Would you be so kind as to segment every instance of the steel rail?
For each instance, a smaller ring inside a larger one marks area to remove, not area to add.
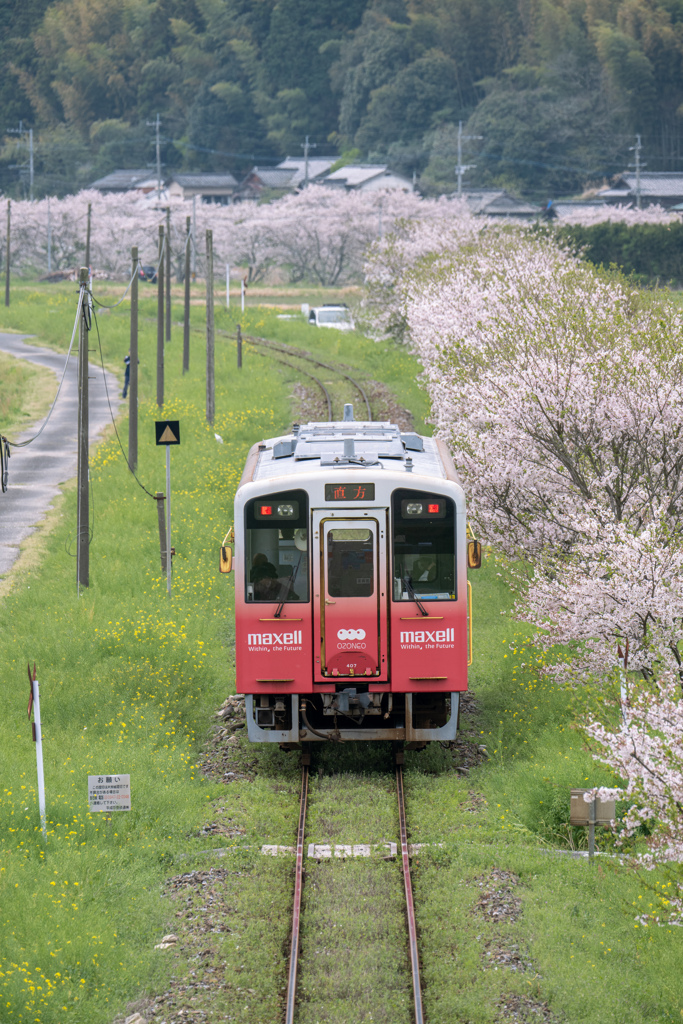
[[[281,359],[275,356],[270,356],[273,360],[288,366],[297,372],[306,376],[314,381],[322,391],[327,404],[328,414],[328,421],[332,422],[333,418],[331,397],[328,390],[318,378],[297,366],[293,363],[287,360]]]
[[[317,360],[304,350],[256,336],[244,336],[242,336],[253,344],[260,345],[303,359],[321,367],[331,370],[351,383],[361,395],[367,409],[368,420],[372,421],[372,412],[369,400],[366,392],[360,383],[337,366]]]
[[[415,1024],[423,1024],[424,1019],[423,1015],[419,960],[417,944],[417,934],[411,877],[407,836],[402,765],[396,765],[396,778],[399,816],[402,866],[406,903],[414,1003],[414,1010]]]
[[[293,1024],[297,984],[297,973],[299,953],[301,901],[303,878],[304,838],[308,788],[308,765],[303,765],[302,770],[302,776],[300,806],[297,836],[294,896],[293,902],[291,942],[287,994],[285,1024]]]

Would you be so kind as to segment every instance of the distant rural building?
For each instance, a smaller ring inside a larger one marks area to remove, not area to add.
[[[169,196],[176,196],[186,200],[196,197],[206,202],[226,205],[230,203],[238,186],[237,181],[230,172],[187,172],[173,175],[168,191]]]
[[[260,167],[254,166],[240,183],[235,195],[235,200],[258,200],[265,194],[271,195],[279,193],[283,194],[296,188],[294,182],[297,177],[297,168],[293,167],[284,168],[280,167]]]
[[[332,173],[325,176],[319,180],[326,186],[346,189],[348,191],[369,191],[387,189],[399,189],[405,192],[411,192],[416,189],[411,179],[392,171],[385,165],[360,164],[356,165],[351,164],[340,168]]]
[[[131,191],[137,191],[148,193],[157,189],[157,177],[147,168],[145,169],[118,169],[91,183],[90,187],[104,193],[111,193]],[[164,183],[162,178],[162,188]]]
[[[468,207],[473,214],[498,218],[510,218],[526,220],[530,220],[540,215],[541,211],[539,206],[516,198],[504,190],[489,188],[473,189],[463,189],[461,197],[466,202]],[[452,193],[451,198],[458,198],[457,193]]]
[[[659,205],[668,208],[676,206],[683,202],[683,172],[640,172],[640,197],[642,206]],[[610,187],[599,190],[596,194],[597,198],[608,204],[628,204],[637,205],[637,194],[638,188],[636,174],[632,172],[625,172],[619,176]]]
[[[294,170],[295,174],[291,177],[290,187],[299,187],[304,184],[306,176],[306,160],[302,157],[287,157],[277,165],[277,169]],[[309,183],[324,176],[336,160],[336,157],[308,157],[308,177]]]

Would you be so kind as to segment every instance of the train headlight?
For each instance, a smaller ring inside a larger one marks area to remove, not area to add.
[[[295,516],[295,509],[293,504],[281,504],[277,506],[277,513],[279,517],[286,518],[291,518]]]
[[[420,502],[408,502],[406,505],[406,515],[422,515],[423,511],[423,504]]]

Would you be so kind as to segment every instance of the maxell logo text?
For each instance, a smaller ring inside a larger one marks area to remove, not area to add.
[[[454,628],[449,628],[444,630],[426,631],[402,631],[400,634],[400,644],[427,644],[429,643],[441,644],[454,642]]]
[[[302,644],[302,631],[296,631],[279,634],[271,633],[256,634],[248,634],[247,641],[249,646],[294,646]]]

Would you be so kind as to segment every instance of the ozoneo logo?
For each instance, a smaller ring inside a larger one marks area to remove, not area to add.
[[[365,630],[361,629],[352,630],[340,629],[337,634],[338,639],[343,641],[346,640],[362,640],[365,638],[366,634]]]

